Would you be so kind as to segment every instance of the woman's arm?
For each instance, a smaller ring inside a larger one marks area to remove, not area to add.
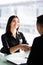
[[[16,51],[20,49],[20,45],[17,45],[10,48],[10,53],[16,52]]]
[[[10,53],[16,52],[16,51],[20,49],[27,52],[32,49],[30,48],[32,47],[27,46],[27,44],[20,44],[15,46],[14,46],[10,48]]]
[[[30,49],[30,47],[26,44],[21,44],[14,46],[10,48],[8,44],[7,40],[5,36],[2,36],[2,40],[3,46],[5,49],[7,53],[12,53],[17,51],[17,50],[21,49],[25,51],[29,51]]]
[[[9,48],[9,46],[7,40],[5,36],[5,34],[1,36],[2,43],[4,51],[4,53],[8,53],[9,54],[10,53]]]

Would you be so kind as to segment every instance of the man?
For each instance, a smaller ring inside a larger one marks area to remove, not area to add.
[[[40,34],[40,36],[36,37],[33,42],[33,45],[32,45],[30,54],[28,58],[27,65],[40,65],[38,64],[43,65],[43,15],[41,15],[37,17],[37,29]]]

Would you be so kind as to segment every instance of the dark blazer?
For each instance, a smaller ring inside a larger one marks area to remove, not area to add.
[[[10,49],[12,47],[17,45],[21,43],[23,44],[27,44],[27,42],[24,36],[21,32],[16,33],[16,39],[13,37],[11,32],[8,32],[6,33],[1,36],[3,48],[1,50],[2,53],[5,53],[10,54],[9,48]],[[22,40],[21,42],[19,41]],[[19,50],[18,49],[18,51],[19,51]]]
[[[34,39],[33,43],[30,54],[28,58],[27,65],[40,65],[38,64],[43,65],[43,35],[40,36]]]

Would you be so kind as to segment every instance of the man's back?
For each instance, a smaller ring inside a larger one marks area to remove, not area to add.
[[[27,62],[27,65],[37,65],[42,64],[43,65],[43,35],[41,36],[40,36],[34,39],[31,51]]]

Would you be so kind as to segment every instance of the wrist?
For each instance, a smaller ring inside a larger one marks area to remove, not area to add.
[[[20,46],[21,46],[19,43],[18,47],[20,50]]]

